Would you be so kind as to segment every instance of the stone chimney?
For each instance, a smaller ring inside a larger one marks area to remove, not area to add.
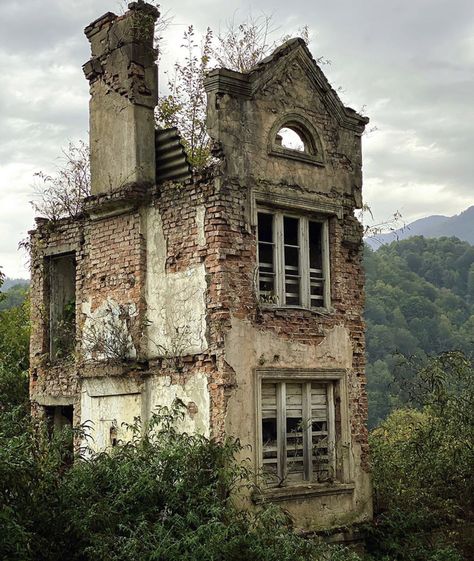
[[[142,0],[128,4],[129,11],[119,17],[109,11],[85,28],[85,33],[91,44],[91,59],[82,67],[90,85],[90,121],[89,126],[92,194],[106,193],[132,185],[150,185],[155,183],[155,133],[154,110],[157,103],[157,51],[153,48],[154,24],[159,15],[158,10]]]

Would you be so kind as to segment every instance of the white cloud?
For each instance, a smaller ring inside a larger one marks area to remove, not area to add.
[[[168,29],[165,56],[160,71],[161,85],[166,86],[163,70],[172,66],[184,29],[192,22],[201,33],[208,24],[216,30],[231,18],[244,18],[251,8],[252,15],[271,14],[279,36],[308,24],[314,36],[310,46],[316,57],[323,55],[333,61],[323,69],[333,83],[344,87],[344,102],[357,109],[363,106],[378,130],[364,138],[365,197],[379,222],[399,208],[407,221],[430,214],[454,214],[474,203],[474,161],[472,157],[474,110],[472,95],[474,88],[474,4],[468,0],[430,0],[379,2],[371,0],[341,0],[331,3],[320,0],[305,0],[289,3],[285,0],[240,0],[231,3],[209,0],[197,4],[192,0],[162,1],[162,11],[174,14],[173,25]],[[0,64],[3,78],[0,93],[0,263],[8,275],[26,274],[16,248],[18,242],[32,225],[32,212],[30,207],[32,175],[37,170],[52,171],[62,148],[71,140],[87,137],[88,87],[80,66],[89,58],[89,45],[83,34],[83,27],[106,11],[120,12],[125,4],[120,0],[2,0],[2,16],[0,20]]]

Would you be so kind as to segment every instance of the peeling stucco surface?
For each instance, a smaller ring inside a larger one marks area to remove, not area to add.
[[[174,383],[169,376],[153,376],[141,382],[128,378],[97,378],[85,379],[82,386],[81,399],[82,421],[86,423],[88,438],[83,442],[96,452],[111,447],[111,429],[118,440],[124,442],[129,441],[133,436],[133,431],[126,425],[132,425],[139,418],[142,424],[149,420],[153,413],[159,413],[159,407],[172,407],[175,400],[180,400],[184,406],[177,418],[177,428],[184,432],[210,437],[210,400],[207,375],[198,372],[183,383]]]
[[[128,73],[144,52],[117,48],[117,68],[105,47],[104,34],[133,20],[108,14],[87,29],[93,44],[93,59],[84,67],[91,84],[91,136],[93,191],[82,218],[39,227],[32,235],[32,299],[31,396],[40,415],[47,406],[73,405],[74,424],[91,421],[92,448],[100,450],[130,438],[132,433],[123,425],[139,417],[146,423],[158,406],[170,407],[177,398],[184,406],[180,429],[218,439],[231,435],[239,438],[257,478],[261,460],[259,396],[263,377],[326,379],[333,387],[337,469],[332,488],[308,479],[293,488],[284,478],[279,488],[282,505],[294,518],[296,527],[311,530],[360,522],[371,517],[370,467],[367,442],[363,308],[362,231],[353,211],[361,206],[361,135],[367,120],[341,105],[301,39],[290,40],[250,73],[242,74],[222,69],[212,70],[206,82],[208,97],[208,131],[213,141],[216,167],[182,182],[155,180],[154,83],[153,51],[144,62],[147,76]],[[329,306],[324,311],[299,307],[276,307],[259,302],[255,275],[258,262],[257,209],[308,215],[327,224]],[[52,364],[48,359],[50,334],[43,308],[49,297],[47,257],[65,252],[74,254],[76,263],[76,335],[79,352],[68,363]],[[277,151],[275,134],[284,123],[300,125],[317,140],[317,153],[309,151],[304,157]],[[119,330],[126,353],[113,358],[92,343],[87,334],[94,331],[107,344]],[[143,79],[150,93],[144,106],[136,96]]]
[[[238,434],[244,447],[240,459],[249,458],[256,467],[261,463],[257,455],[257,435],[254,427],[258,426],[256,396],[256,369],[262,368],[279,370],[288,368],[292,371],[314,369],[339,369],[346,372],[343,383],[349,386],[351,382],[350,372],[352,368],[353,352],[350,331],[344,325],[336,325],[325,333],[319,344],[304,344],[255,327],[248,321],[231,317],[231,327],[225,337],[225,351],[226,361],[235,373],[236,387],[228,402],[225,424],[227,434]],[[351,441],[348,416],[343,424],[342,452],[347,466],[347,482],[354,487],[351,492],[343,492],[312,497],[309,501],[304,497],[285,500],[282,506],[290,512],[301,529],[321,529],[341,524],[359,522],[370,519],[371,484],[369,474],[354,467],[360,465],[361,450],[357,442]],[[342,407],[348,410],[347,395],[344,395]]]
[[[85,439],[85,444],[94,451],[101,451],[111,447],[111,429],[113,429],[118,440],[125,442],[130,440],[134,434],[126,425],[132,425],[137,417],[142,417],[142,402],[141,389],[132,381],[103,378],[98,379],[84,380],[81,395],[81,408],[82,422],[86,424],[86,433],[90,438]]]
[[[149,358],[160,356],[176,356],[199,353],[205,351],[207,347],[206,334],[206,322],[205,293],[207,289],[205,267],[201,264],[190,267],[183,271],[171,273],[166,271],[166,261],[167,251],[160,213],[156,207],[150,207],[144,211],[145,230],[147,242],[146,298],[147,308],[147,352]]]
[[[336,326],[328,332],[319,345],[312,344],[308,345],[276,337],[272,332],[255,329],[250,322],[233,317],[230,331],[226,337],[225,342],[226,361],[235,369],[250,368],[255,364],[266,365],[274,365],[275,357],[279,357],[277,366],[281,367],[320,368],[350,368],[352,364],[352,348],[349,330],[343,326]],[[246,348],[246,353],[242,355],[241,348]]]
[[[149,381],[149,403],[151,412],[156,411],[157,406],[163,406],[170,407],[175,399],[181,400],[186,408],[183,412],[183,418],[178,420],[177,425],[180,430],[192,434],[199,434],[210,437],[210,397],[208,389],[208,380],[206,374],[202,373],[196,373],[183,384],[172,384],[170,376],[155,377]]]
[[[136,305],[132,303],[121,305],[108,296],[96,309],[92,310],[92,299],[82,303],[82,312],[85,317],[82,333],[82,351],[86,361],[94,360],[101,361],[112,359],[136,359],[137,353],[128,329],[127,320],[136,317],[137,313]]]

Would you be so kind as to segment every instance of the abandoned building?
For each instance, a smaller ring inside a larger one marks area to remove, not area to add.
[[[169,405],[178,397],[186,407],[182,428],[220,439],[224,434],[237,436],[245,447],[242,456],[250,458],[264,497],[280,503],[293,516],[298,527],[306,530],[339,527],[371,518],[371,493],[366,426],[367,409],[364,364],[362,229],[353,212],[362,205],[361,137],[368,120],[342,104],[301,39],[289,40],[246,74],[220,68],[210,72],[206,80],[208,133],[213,143],[213,164],[205,172],[192,174],[176,129],[156,130],[154,112],[157,102],[157,70],[152,31],[158,12],[143,2],[133,2],[122,17],[108,12],[85,29],[93,55],[83,68],[90,85],[90,140],[92,195],[86,200],[84,214],[53,223],[38,218],[32,240],[32,274],[31,399],[35,413],[49,418],[56,426],[91,422],[92,447],[100,451],[128,439],[127,424],[139,417],[145,422],[158,405]],[[248,495],[249,506],[261,499]],[[289,143],[291,133],[300,144]]]

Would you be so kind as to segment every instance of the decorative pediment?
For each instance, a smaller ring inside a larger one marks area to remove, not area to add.
[[[266,88],[271,86],[279,77],[286,75],[292,77],[296,80],[308,79],[308,86],[318,92],[318,96],[328,112],[335,117],[340,126],[361,133],[370,119],[360,115],[352,109],[344,105],[313,58],[304,41],[300,38],[294,38],[286,42],[247,73],[243,73],[222,69],[217,69],[210,72],[205,82],[206,92],[211,93],[226,93],[232,96],[250,99]]]

